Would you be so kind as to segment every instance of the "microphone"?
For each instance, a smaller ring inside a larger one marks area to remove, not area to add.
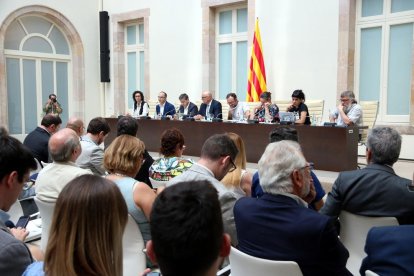
[[[161,116],[161,120],[170,120],[170,117],[167,117],[167,114],[174,111],[175,114],[176,110],[175,108],[173,109],[172,109],[164,114],[164,115]]]
[[[221,115],[222,115],[222,113],[218,113],[220,114],[217,114],[217,116],[213,116],[212,121],[213,122],[223,122],[223,119],[218,117]]]

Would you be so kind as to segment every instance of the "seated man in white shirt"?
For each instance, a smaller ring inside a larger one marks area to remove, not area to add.
[[[345,91],[341,93],[340,99],[341,103],[337,107],[330,115],[329,113],[330,122],[335,122],[339,126],[362,126],[363,122],[362,121],[362,109],[355,99],[355,94],[351,91]]]
[[[250,117],[250,111],[248,106],[243,102],[239,102],[236,94],[234,93],[228,93],[226,97],[227,102],[230,108],[228,114],[228,120],[232,120],[241,121]]]

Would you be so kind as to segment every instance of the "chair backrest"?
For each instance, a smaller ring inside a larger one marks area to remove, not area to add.
[[[341,211],[339,218],[340,224],[341,225],[340,232],[340,239],[349,252],[350,256],[347,263],[347,267],[349,271],[355,275],[359,275],[359,269],[361,266],[362,259],[366,256],[364,249],[365,244],[367,235],[369,231],[372,227],[379,226],[387,226],[398,225],[398,220],[394,217],[370,217],[357,215],[350,213],[346,211]]]
[[[220,100],[219,102],[221,103],[222,107],[222,118],[225,120],[227,120],[228,116],[229,108],[229,104],[228,106],[227,100]]]
[[[148,116],[153,117],[156,113],[156,106],[158,103],[158,101],[156,100],[148,100],[147,102],[149,106]]]
[[[52,220],[54,210],[55,206],[55,203],[48,202],[42,201],[35,197],[34,198],[35,202],[39,210],[39,213],[42,220],[42,224],[41,245],[41,249],[44,253],[45,251],[47,246],[49,235],[50,228]]]
[[[360,101],[359,103],[361,106],[363,114],[363,124],[364,126],[368,126],[368,129],[363,129],[362,132],[361,143],[365,144],[366,142],[367,137],[369,129],[373,128],[375,124],[378,112],[378,101]]]
[[[303,275],[297,263],[293,261],[276,261],[263,259],[251,256],[242,252],[235,248],[231,246],[230,257],[231,275],[238,276],[248,276],[252,275],[271,276],[284,275],[295,276],[299,276]]]
[[[370,270],[366,270],[365,272],[365,276],[378,276],[380,275]]]
[[[292,103],[292,101],[290,100],[283,100],[275,99],[277,100],[272,100],[272,102],[276,103],[276,104],[279,108],[279,113],[280,111],[285,112],[287,109]]]
[[[324,100],[306,100],[305,104],[307,105],[309,114],[311,117],[311,122],[312,120],[312,115],[314,122],[320,124],[318,123],[322,122],[324,105]]]
[[[144,252],[142,251],[144,248],[144,241],[138,225],[135,221],[132,216],[128,214],[128,219],[126,227],[124,232],[123,239],[123,275],[125,276],[136,275],[143,271],[146,267],[146,258]]]

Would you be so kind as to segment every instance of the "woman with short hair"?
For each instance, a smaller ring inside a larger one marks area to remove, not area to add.
[[[310,125],[311,123],[308,108],[306,104],[304,103],[305,101],[305,95],[302,90],[294,90],[292,94],[292,105],[290,105],[287,109],[288,112],[295,112],[299,115],[296,120],[294,124],[299,124]]]

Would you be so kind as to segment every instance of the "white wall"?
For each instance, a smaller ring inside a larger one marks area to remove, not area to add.
[[[84,49],[85,61],[85,91],[86,96],[85,117],[87,123],[92,118],[101,115],[101,102],[99,80],[100,82],[99,71],[99,26],[98,5],[98,1],[84,1],[74,0],[70,1],[56,0],[44,0],[40,1],[28,0],[15,0],[11,1],[1,1],[0,6],[0,23],[12,12],[22,7],[32,5],[40,5],[48,7],[57,11],[64,15],[74,26],[81,37]]]
[[[262,0],[256,2],[256,15],[259,20],[266,70],[268,90],[276,94],[275,99],[290,99],[291,93],[296,89],[302,89],[308,99],[325,99],[325,113],[336,104],[337,72],[338,30],[339,10],[338,1],[326,0],[310,1],[306,0],[284,1]]]

